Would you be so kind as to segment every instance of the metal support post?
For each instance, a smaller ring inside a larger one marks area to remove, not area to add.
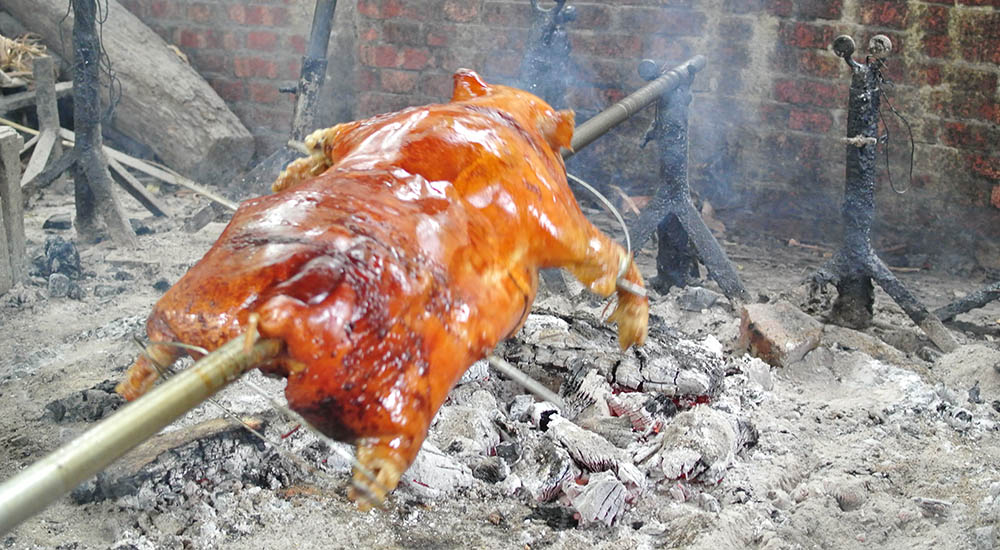
[[[880,70],[882,63],[881,58],[891,50],[891,42],[883,35],[874,36],[868,45],[873,55],[867,56],[864,63],[858,63],[851,56],[855,49],[854,40],[845,35],[837,38],[833,45],[834,53],[843,58],[852,71],[847,124],[845,193],[842,209],[843,224],[843,245],[830,261],[811,276],[814,287],[832,283],[839,291],[831,312],[831,321],[852,328],[865,329],[872,324],[874,297],[873,282],[878,283],[939,348],[947,352],[957,347],[954,339],[938,318],[925,307],[895,276],[872,248],[870,238],[875,206],[874,201],[876,156],[882,77]]]

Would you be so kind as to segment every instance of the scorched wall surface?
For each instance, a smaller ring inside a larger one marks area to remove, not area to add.
[[[904,244],[909,252],[925,252],[939,267],[1000,273],[1000,91],[1000,3],[996,0],[951,1],[623,0],[612,2],[571,1],[579,16],[569,25],[572,48],[567,104],[587,117],[644,84],[635,68],[643,57],[674,64],[700,52],[708,57],[708,67],[697,77],[691,115],[691,178],[699,198],[710,201],[730,227],[765,231],[778,237],[836,242],[843,178],[848,69],[828,48],[835,36],[847,33],[856,39],[861,53],[873,34],[887,34],[895,45],[885,74],[894,82],[887,92],[892,105],[911,125],[916,143],[912,183],[909,177],[909,144],[904,125],[887,110],[891,181],[906,194],[893,193],[883,163],[878,182],[876,247]],[[533,22],[529,0],[362,0],[338,3],[323,121],[333,123],[417,104],[447,100],[454,69],[470,66],[495,83],[516,83]],[[307,40],[313,3],[305,0],[238,1],[124,0],[125,5],[184,53],[257,136],[260,156],[281,145],[287,136],[294,98],[278,89],[294,85]],[[647,195],[656,184],[655,147],[638,148],[651,115],[646,113],[594,144],[583,167],[598,184],[614,184],[633,195]]]

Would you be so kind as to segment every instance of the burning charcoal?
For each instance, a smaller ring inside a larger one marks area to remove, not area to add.
[[[532,405],[530,416],[533,425],[541,431],[546,431],[552,418],[558,415],[558,408],[550,402],[537,402]]]
[[[677,413],[677,406],[670,397],[662,394],[651,395],[647,393],[633,392],[609,396],[608,402],[613,413],[628,418],[634,430],[643,434],[647,434],[651,431],[657,431],[673,416]]]
[[[472,406],[457,405],[442,407],[435,420],[435,428],[430,437],[433,442],[441,448],[462,456],[489,454],[500,442],[500,435],[493,420],[501,415],[491,394],[482,390],[473,393]]]
[[[651,475],[668,479],[698,479],[710,483],[718,482],[735,457],[739,442],[737,428],[727,415],[703,404],[678,414],[664,431],[635,453],[635,463],[648,471]]]
[[[597,414],[606,416],[610,414],[607,403],[607,398],[611,396],[613,391],[606,378],[596,369],[587,369],[584,375],[571,377],[564,385],[560,391],[569,410],[563,412],[567,417],[576,417],[583,411],[593,406],[597,409]]]
[[[521,394],[514,397],[509,408],[508,417],[513,420],[521,422],[526,422],[530,421],[531,413],[535,404],[535,399],[531,395]]]
[[[847,512],[859,509],[867,500],[867,490],[864,483],[856,480],[842,479],[828,482],[827,487],[827,493],[833,497],[842,511]]]
[[[120,293],[124,290],[120,287],[104,284],[99,284],[94,286],[94,296],[99,297],[107,297],[115,295]]]
[[[424,498],[437,498],[458,488],[471,486],[473,482],[472,473],[468,467],[457,462],[428,441],[424,443],[419,454],[413,464],[404,474],[401,480],[401,485],[408,487],[411,491]]]
[[[62,298],[67,296],[70,290],[71,280],[65,275],[61,273],[53,273],[49,276],[48,283],[48,292],[50,297],[55,298]]]
[[[132,228],[136,235],[140,236],[150,234],[154,232],[144,221],[137,219],[133,218],[129,218],[129,222]]]
[[[487,360],[483,359],[473,364],[463,375],[456,385],[461,385],[468,384],[475,381],[484,381],[489,379],[490,373],[489,364]]]
[[[83,273],[80,263],[80,254],[73,243],[57,236],[46,238],[44,252],[35,256],[32,260],[31,274],[40,277],[47,277],[55,273],[60,273],[71,279],[79,279]]]
[[[586,485],[581,486],[572,481],[565,482],[563,490],[569,499],[572,506],[578,513],[582,523],[601,522],[609,526],[615,523],[624,511],[627,491],[622,483],[613,475],[609,472],[602,472],[591,475]]]
[[[629,356],[622,360],[615,372],[615,382],[622,387],[630,389],[637,389],[642,385],[643,379],[641,369],[641,365],[638,359],[633,356]]]
[[[66,213],[61,213],[59,214],[55,214],[46,219],[42,227],[43,229],[60,230],[67,230],[72,228],[72,219],[70,214]]]
[[[561,492],[561,486],[564,481],[575,478],[580,471],[574,464],[567,451],[555,441],[546,435],[530,431],[525,439],[522,457],[512,468],[512,474],[516,474],[521,483],[521,487],[533,498],[540,502],[550,501]]]
[[[720,294],[701,287],[689,287],[679,296],[677,301],[680,308],[687,311],[698,312],[712,307],[719,299],[724,297]]]
[[[576,463],[592,472],[609,470],[616,471],[621,463],[626,461],[625,453],[597,434],[582,428],[560,416],[556,415],[549,421],[549,434],[567,450]]]
[[[477,462],[473,467],[472,472],[473,477],[489,483],[497,483],[503,481],[510,473],[510,468],[505,460],[497,455],[490,457],[484,457]]]
[[[698,495],[696,500],[699,507],[707,512],[718,513],[721,511],[721,504],[715,497],[708,493],[703,492]]]
[[[952,503],[943,500],[921,497],[917,497],[913,499],[920,509],[925,518],[943,518],[948,516]]]
[[[82,270],[79,253],[75,245],[59,236],[54,236],[46,239],[44,247],[44,255],[41,259],[42,264],[41,275],[47,276],[53,273],[60,273],[72,279],[79,279],[82,274]]]
[[[562,506],[540,506],[535,508],[532,512],[526,519],[540,519],[544,521],[546,525],[555,530],[563,530],[576,528],[579,524],[574,512]]]

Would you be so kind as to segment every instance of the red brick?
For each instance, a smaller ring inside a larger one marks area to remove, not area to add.
[[[787,105],[775,103],[762,103],[759,108],[759,116],[761,121],[767,125],[772,127],[783,128],[787,126],[789,117],[789,109]]]
[[[796,14],[800,17],[806,19],[812,18],[829,19],[840,19],[842,14],[843,0],[801,0],[797,5]]]
[[[994,72],[983,71],[954,66],[948,66],[945,77],[945,81],[950,84],[953,90],[965,90],[971,92],[976,92],[992,96],[997,91],[998,77],[998,73]]]
[[[417,89],[423,94],[429,96],[438,98],[438,100],[443,102],[451,97],[453,90],[453,81],[450,74],[440,73],[423,72],[418,73],[420,77]]]
[[[593,55],[602,57],[625,58],[634,58],[639,56],[642,51],[642,44],[641,37],[635,34],[590,33],[578,32],[570,35],[573,52],[577,55]]]
[[[273,61],[258,57],[238,57],[234,59],[234,75],[240,78],[256,77],[271,78],[278,78],[278,65]]]
[[[291,49],[295,52],[299,54],[304,54],[306,50],[306,38],[302,35],[297,34],[288,38],[288,44]]]
[[[527,4],[515,4],[508,2],[492,2],[488,1],[484,3],[483,12],[483,19],[487,24],[503,27],[530,27],[533,21],[532,13]]]
[[[920,28],[924,31],[925,35],[938,35],[947,34],[950,17],[950,8],[945,6],[925,5],[920,16]]]
[[[367,92],[359,94],[357,109],[359,114],[365,117],[377,114],[395,111],[419,103],[418,99],[412,96],[374,92]]]
[[[435,47],[444,46],[450,43],[450,38],[453,33],[445,32],[441,32],[441,30],[434,29],[427,32],[425,42],[429,46],[433,46]]]
[[[224,54],[210,53],[202,52],[193,52],[190,57],[192,65],[202,74],[213,73],[224,73],[231,70],[230,58]]]
[[[942,140],[945,144],[962,149],[993,149],[997,143],[1000,143],[1000,130],[992,129],[984,125],[969,124],[962,122],[950,122],[945,124]]]
[[[487,57],[484,72],[489,75],[489,78],[495,78],[499,77],[514,78],[519,74],[520,64],[522,59],[521,56],[508,51],[494,51]]]
[[[993,157],[977,154],[966,155],[966,162],[970,169],[976,174],[985,178],[993,180],[1000,181],[1000,157]]]
[[[846,95],[846,90],[841,92],[840,87],[824,83],[802,80],[795,80],[781,79],[775,83],[775,97],[780,101],[797,105],[812,105],[826,107],[838,107]]]
[[[749,66],[750,55],[748,46],[745,44],[730,42],[726,42],[715,53],[715,57],[721,64],[729,69],[741,69]]]
[[[174,2],[167,0],[155,0],[150,3],[150,14],[156,18],[167,18],[173,15]]]
[[[416,87],[419,76],[418,72],[411,71],[389,70],[382,70],[379,74],[380,89],[385,92],[396,93],[411,93]]]
[[[290,80],[295,80],[297,81],[301,74],[301,58],[295,57],[286,60],[284,67],[285,67],[285,74],[284,78]]]
[[[771,14],[780,17],[791,17],[794,13],[794,5],[792,0],[764,0],[764,4],[767,11]]]
[[[205,33],[201,31],[186,29],[181,29],[178,42],[180,47],[186,49],[201,49],[206,47],[207,42]]]
[[[961,35],[972,40],[977,40],[981,38],[1000,38],[1000,11],[994,11],[989,12],[975,11],[963,11],[959,22],[959,31]]]
[[[406,4],[400,0],[363,0],[358,2],[358,11],[364,16],[375,19],[389,19],[399,17],[422,19],[426,18],[427,14],[412,10],[407,10]]]
[[[821,26],[798,22],[781,22],[779,25],[779,36],[784,44],[798,48],[820,48],[825,49],[829,47],[835,37],[836,33],[834,28],[826,26]]]
[[[280,94],[276,84],[272,83],[268,83],[264,84],[260,83],[249,83],[249,97],[252,102],[267,104],[279,102]]]
[[[246,98],[246,93],[244,81],[236,80],[223,79],[209,79],[209,84],[222,99],[230,103],[240,101]]]
[[[356,89],[362,92],[372,91],[378,89],[378,75],[379,71],[372,69],[364,68],[360,68],[354,72]]]
[[[740,14],[744,14],[758,11],[763,8],[764,0],[725,0],[723,4],[723,9],[728,12]]]
[[[907,4],[901,2],[889,0],[891,1],[870,1],[860,3],[860,18],[862,23],[866,25],[901,29],[906,27],[907,13]]]
[[[128,10],[132,14],[141,19],[143,19],[147,17],[145,2],[141,2],[138,0],[121,0],[120,4]]]
[[[946,57],[950,54],[951,46],[951,42],[948,35],[929,35],[924,37],[924,52],[927,56],[935,58],[942,58]]]
[[[1000,125],[1000,102],[986,100],[982,106],[978,109],[978,118],[985,121],[995,124]]]
[[[383,22],[381,26],[381,35],[384,42],[399,45],[409,45],[414,46],[425,45],[421,24],[416,22],[397,20]]]
[[[698,36],[703,33],[706,20],[705,15],[701,13],[671,9],[639,7],[623,8],[617,9],[618,19],[618,28],[624,31],[635,33],[652,33],[676,36]]]
[[[362,42],[371,42],[380,39],[381,35],[380,30],[374,27],[370,27],[359,31],[359,37]]]
[[[649,52],[657,58],[665,63],[672,62],[681,62],[691,57],[693,53],[693,47],[687,40],[661,35],[652,35],[647,38],[647,44],[645,47],[645,51]]]
[[[442,10],[446,18],[451,21],[467,23],[476,20],[480,14],[477,4],[468,0],[446,0],[442,6]]]
[[[372,45],[362,44],[359,48],[359,58],[363,64],[374,67],[386,67],[393,68],[397,67],[397,60],[399,56],[396,47],[389,45]]]
[[[610,28],[612,20],[612,10],[607,6],[596,4],[576,4],[577,12],[577,18],[570,24],[570,28],[574,30],[606,30]]]
[[[282,7],[258,6],[246,6],[244,9],[244,23],[250,25],[273,26],[285,26],[288,22],[288,12],[286,8]]]
[[[274,50],[278,43],[279,39],[278,35],[276,33],[269,31],[252,31],[247,34],[247,44],[248,48],[256,50],[265,50],[269,51]]]
[[[963,58],[969,61],[976,62],[980,62],[996,64],[1000,64],[1000,39],[975,39],[977,40],[967,42],[963,45],[962,52]]]
[[[832,125],[832,118],[828,113],[824,112],[812,111],[797,109],[789,110],[788,128],[792,130],[812,132],[813,133],[824,133],[828,131]]]
[[[414,70],[420,70],[430,65],[431,57],[428,50],[421,48],[404,48],[401,53],[401,58],[398,64],[399,68]]]
[[[806,50],[794,52],[798,54],[798,70],[801,74],[823,78],[835,79],[843,72],[847,72],[847,67],[843,60],[835,55],[830,50]]]
[[[215,18],[213,9],[210,5],[201,3],[194,3],[187,7],[187,17],[191,20],[200,23],[208,23],[214,21]]]
[[[247,20],[246,11],[247,7],[241,4],[233,4],[228,7],[227,10],[228,17],[234,22],[240,24],[246,24]]]

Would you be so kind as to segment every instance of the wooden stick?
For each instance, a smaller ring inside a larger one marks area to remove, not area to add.
[[[3,97],[0,101],[0,113],[7,112],[35,105],[36,99],[36,91],[26,91]],[[63,82],[55,84],[55,92],[58,97],[63,97],[70,94],[73,88],[71,82]]]
[[[168,183],[188,189],[213,201],[232,211],[238,209],[236,204],[201,185],[167,168],[160,168],[140,159],[131,156],[110,147],[104,146],[104,151],[107,156],[116,160],[122,164]],[[11,120],[0,117],[0,123],[32,135],[38,135],[37,130],[19,124]],[[72,145],[75,140],[74,132],[61,128],[60,133],[64,140],[63,145]]]
[[[0,534],[6,533],[106,467],[129,450],[138,445],[236,379],[248,370],[278,355],[284,347],[280,340],[259,340],[249,351],[244,348],[244,339],[241,335],[201,359],[191,367],[168,380],[141,398],[129,404],[72,441],[20,472],[0,486]]]
[[[147,209],[156,216],[169,217],[170,215],[168,210],[164,204],[146,189],[144,185],[140,182],[130,173],[116,160],[108,155],[107,159],[112,178],[127,192]]]

